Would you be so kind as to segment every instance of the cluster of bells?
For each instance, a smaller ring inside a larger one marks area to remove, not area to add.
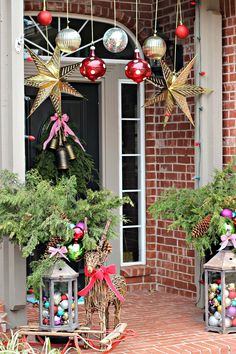
[[[69,303],[67,294],[63,294],[60,292],[55,292],[54,297],[54,325],[57,326],[67,325],[69,322]],[[42,315],[43,319],[42,320],[43,325],[47,326],[50,325],[50,298],[46,296],[43,296],[43,304]],[[75,315],[74,314],[75,303],[73,301],[71,305],[72,313],[72,319],[73,319]]]
[[[55,151],[57,166],[58,170],[67,170],[69,167],[69,161],[75,160],[76,156],[73,150],[72,145],[68,143],[65,136],[59,130],[59,133],[50,141],[49,148],[50,149]]]
[[[221,279],[216,279],[213,283],[209,284],[208,299],[208,303],[209,305],[208,310],[209,314],[208,321],[209,326],[215,326],[222,327],[222,298]],[[229,328],[230,327],[236,327],[236,292],[235,283],[230,283],[226,285],[224,292],[225,298],[225,327]]]
[[[89,80],[94,81],[102,77],[106,71],[106,65],[102,59],[95,56],[95,48],[93,45],[90,49],[90,55],[82,61],[80,68],[80,73]],[[151,76],[152,73],[150,65],[147,61],[142,59],[140,55],[139,51],[136,47],[134,55],[134,59],[127,64],[125,68],[125,73],[128,78],[138,83]],[[126,33],[123,29],[114,26],[106,31],[103,37],[103,44],[107,50],[113,53],[119,53],[125,49],[128,43],[128,37]],[[75,51],[80,47],[81,41],[81,35],[75,30],[68,27],[59,32],[56,37],[56,43],[62,52],[71,53]],[[148,59],[159,60],[166,54],[166,44],[164,40],[155,33],[154,35],[146,39],[143,45],[143,52]],[[49,11],[43,9],[38,15],[37,19],[40,24],[47,27],[52,21],[52,17]],[[187,37],[189,33],[188,28],[181,22],[177,27],[175,33],[178,38],[183,39]]]

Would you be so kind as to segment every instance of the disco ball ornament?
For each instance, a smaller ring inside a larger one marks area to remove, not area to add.
[[[188,27],[181,23],[177,26],[177,27],[175,31],[175,35],[180,39],[184,39],[189,35],[189,31]]]
[[[63,52],[67,53],[71,53],[75,51],[80,47],[81,41],[81,37],[79,33],[75,30],[70,28],[66,28],[57,33],[55,41],[57,45],[60,49]]]
[[[149,37],[145,40],[142,48],[145,56],[150,59],[156,60],[160,60],[165,54],[167,49],[165,41],[160,37],[155,34],[153,36]]]
[[[46,10],[43,10],[39,12],[37,16],[37,21],[38,21],[40,25],[45,26],[49,26],[47,25],[51,24],[52,20],[52,16],[50,12]]]
[[[119,53],[123,51],[126,47],[128,43],[128,37],[125,31],[124,30],[120,28],[114,27],[115,28],[111,28],[106,31],[103,37],[103,44],[106,49],[110,52],[115,53]]]
[[[85,58],[80,65],[80,73],[85,77],[92,81],[94,81],[100,78],[105,75],[106,70],[106,66],[103,60],[102,59],[95,56],[95,47],[93,46],[91,47],[90,48],[90,53],[89,57]]]
[[[127,77],[127,78],[131,79],[137,83],[141,83],[144,79],[150,77],[152,73],[151,70],[151,68],[148,62],[140,58],[140,54],[139,49],[135,49],[135,59],[131,61],[126,65],[125,69],[125,73]]]

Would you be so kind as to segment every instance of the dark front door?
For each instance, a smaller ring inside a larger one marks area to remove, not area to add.
[[[62,95],[62,112],[67,114],[69,117],[69,125],[73,130],[80,140],[84,142],[86,152],[92,156],[95,165],[95,169],[99,172],[99,111],[98,107],[99,101],[99,84],[81,83],[73,83],[70,84],[86,98],[82,99],[68,95]],[[36,141],[34,142],[26,140],[26,169],[29,170],[34,166],[36,154],[35,144],[39,144],[41,140],[41,135],[43,130],[48,123],[51,117],[55,112],[50,99],[48,98],[30,117],[26,119],[26,134],[36,136]],[[37,93],[37,89],[26,87],[25,91],[26,117],[28,115]]]

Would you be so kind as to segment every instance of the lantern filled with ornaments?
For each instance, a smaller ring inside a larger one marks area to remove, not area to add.
[[[80,73],[85,77],[91,81],[95,81],[105,75],[106,70],[106,66],[103,60],[102,59],[95,56],[95,47],[91,45],[90,49],[90,53],[89,57],[85,58],[80,65]]]
[[[127,78],[131,79],[137,83],[141,83],[143,81],[147,78],[151,76],[152,73],[151,70],[150,64],[146,61],[142,59],[141,60],[139,49],[136,48],[135,51],[135,59],[131,61],[126,65],[125,69],[125,73],[127,77]]]
[[[74,330],[78,327],[78,311],[77,282],[78,274],[62,260],[57,260],[54,264],[43,276],[42,279],[44,287],[40,287],[39,317],[40,329],[47,331],[68,331],[70,332]]]
[[[220,250],[215,256],[204,265],[205,275],[205,311],[206,331],[214,331],[222,333],[236,332],[236,256],[232,249],[232,247],[236,246],[236,235],[231,234],[229,230],[226,234],[221,237],[222,240]]]

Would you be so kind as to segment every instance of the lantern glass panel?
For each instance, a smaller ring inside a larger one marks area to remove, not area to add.
[[[221,306],[222,302],[221,291],[222,284],[221,273],[219,272],[208,272],[208,279],[206,279],[206,284],[208,284],[208,325],[214,327],[220,327],[222,319],[221,312],[222,312],[222,308]]]
[[[42,298],[41,307],[42,305],[41,312],[41,325],[47,326],[50,325],[50,281],[46,280],[44,280],[44,285],[42,293]]]

